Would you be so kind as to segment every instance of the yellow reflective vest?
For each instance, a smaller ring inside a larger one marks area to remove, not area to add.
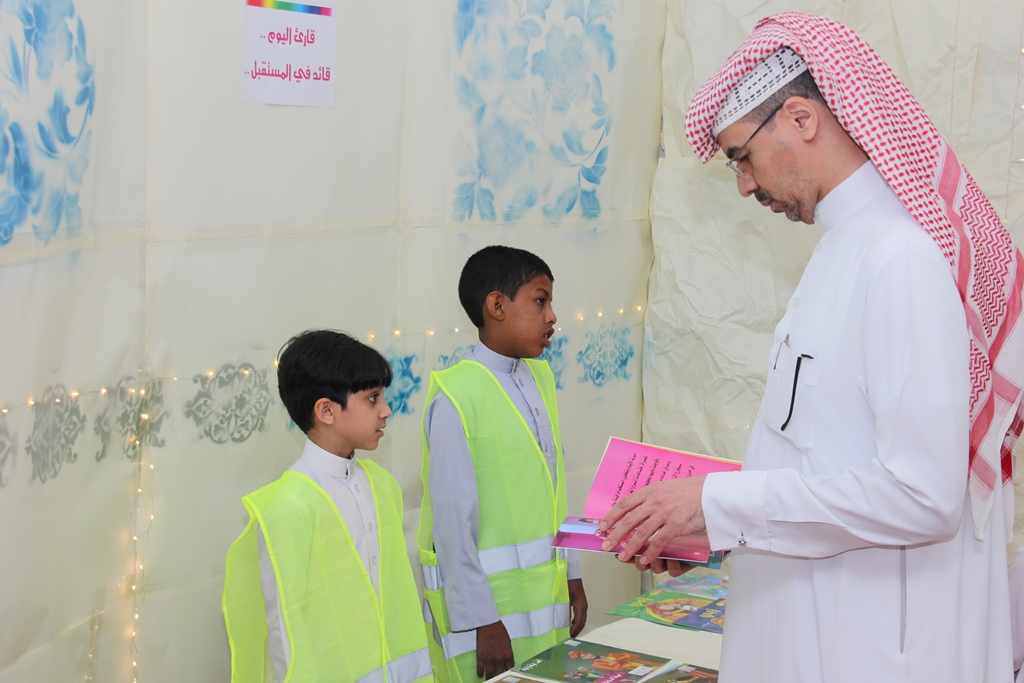
[[[490,370],[478,362],[465,360],[449,369],[432,373],[425,405],[441,390],[448,396],[461,416],[476,475],[479,506],[479,559],[488,579],[501,618],[511,638],[516,664],[568,638],[569,612],[565,552],[550,545],[567,510],[564,470],[553,374],[545,361],[526,360],[536,381],[552,425],[557,457],[557,482],[553,483],[547,462],[529,426]],[[444,588],[433,543],[433,511],[429,482],[430,453],[424,431],[424,454],[422,470],[424,497],[417,541],[424,584],[429,647],[436,679],[443,683],[467,683],[481,680],[476,674],[476,631],[452,632],[444,595]]]
[[[262,531],[275,574],[290,654],[286,683],[340,682],[349,683],[429,683],[433,680],[423,627],[422,611],[402,530],[402,493],[393,477],[372,461],[355,461],[368,475],[376,510],[380,554],[379,591],[375,591],[350,534],[334,502],[322,488],[306,475],[288,471],[278,480],[242,498],[251,520],[227,553],[223,609],[231,651],[232,683],[262,683],[272,676],[266,652],[267,624],[260,581],[257,536]]]

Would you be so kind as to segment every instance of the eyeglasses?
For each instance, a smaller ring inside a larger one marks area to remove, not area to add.
[[[752,140],[781,109],[785,103],[784,101],[776,106],[747,139],[746,141],[726,164],[726,165],[737,177],[742,178],[746,177],[746,172],[737,165],[742,159],[744,152]]]

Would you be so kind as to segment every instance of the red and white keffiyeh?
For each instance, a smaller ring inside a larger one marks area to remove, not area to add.
[[[840,124],[865,151],[906,206],[941,249],[951,266],[965,310],[970,336],[970,372],[972,387],[970,406],[969,490],[976,537],[982,539],[997,484],[1007,497],[1007,530],[1012,529],[1013,463],[1012,447],[1024,426],[1024,409],[1020,400],[1024,383],[1024,329],[1020,328],[1024,262],[998,215],[923,110],[892,70],[865,41],[844,25],[823,17],[790,12],[764,18],[720,70],[699,89],[686,114],[686,135],[695,153],[706,163],[720,146],[711,131],[712,122],[738,81],[760,62],[783,46],[789,46],[806,61],[811,74]]]

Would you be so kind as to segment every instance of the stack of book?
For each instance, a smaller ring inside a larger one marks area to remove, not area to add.
[[[656,623],[717,633],[723,633],[727,587],[727,577],[685,575],[661,584],[653,590],[608,611],[612,615],[639,618]]]
[[[622,648],[612,647],[577,639],[569,639],[527,660],[498,679],[497,683],[532,683],[537,680],[546,683],[565,683],[569,681],[584,681],[594,683],[680,683],[717,681],[717,671],[687,664],[672,663],[666,658]]]

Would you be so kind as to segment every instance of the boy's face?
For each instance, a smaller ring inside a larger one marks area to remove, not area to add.
[[[349,452],[356,450],[373,450],[377,448],[379,440],[383,437],[387,419],[391,416],[392,412],[384,397],[382,386],[352,393],[348,396],[346,408],[342,410],[338,404],[340,413],[333,426],[333,431],[343,449]]]
[[[547,275],[539,275],[520,287],[514,300],[506,300],[506,322],[503,335],[506,346],[505,355],[522,358],[535,358],[543,354],[545,349],[551,345],[550,339],[557,319],[552,307],[553,283]]]

